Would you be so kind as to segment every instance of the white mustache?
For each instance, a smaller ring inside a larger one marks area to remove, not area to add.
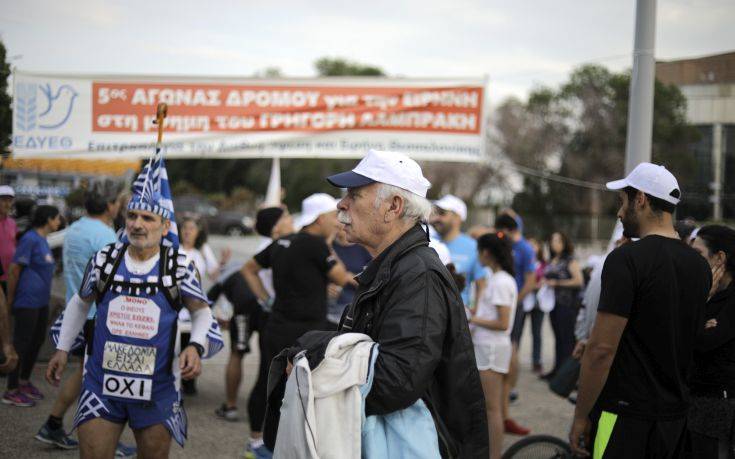
[[[342,224],[350,224],[352,223],[351,219],[347,213],[343,211],[338,211],[337,217],[338,221]]]

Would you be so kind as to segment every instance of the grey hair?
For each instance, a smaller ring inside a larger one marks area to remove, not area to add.
[[[404,207],[403,212],[400,218],[408,221],[419,222],[428,221],[432,210],[432,206],[429,200],[401,188],[388,184],[380,183],[375,202],[376,209],[386,200],[395,196],[400,196],[404,202]]]

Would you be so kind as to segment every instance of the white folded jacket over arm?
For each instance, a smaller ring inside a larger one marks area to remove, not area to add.
[[[76,338],[79,334],[84,326],[89,311],[93,301],[88,302],[84,300],[76,293],[68,303],[64,312],[64,316],[61,327],[57,349],[68,352],[71,348]]]

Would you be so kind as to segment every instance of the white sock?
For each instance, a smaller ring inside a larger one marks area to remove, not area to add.
[[[256,449],[264,445],[263,437],[255,439],[251,437],[250,440],[250,445],[252,449]]]

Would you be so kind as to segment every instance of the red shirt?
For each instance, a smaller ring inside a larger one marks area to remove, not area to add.
[[[0,277],[0,281],[6,281],[10,263],[11,263],[16,247],[16,237],[17,229],[15,221],[12,217],[8,216],[4,218],[0,218],[0,263],[2,267],[3,274]]]

